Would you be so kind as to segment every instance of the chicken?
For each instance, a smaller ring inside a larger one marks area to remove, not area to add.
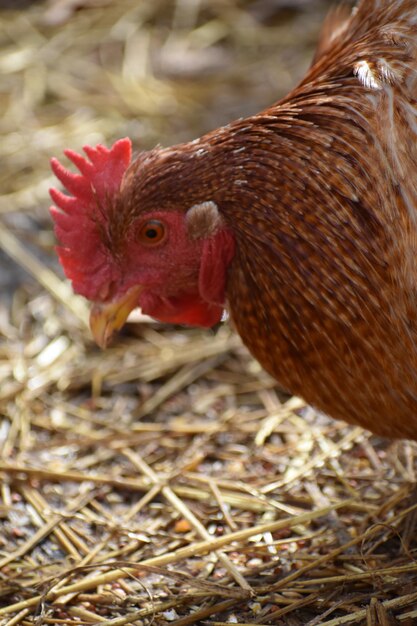
[[[219,321],[226,306],[234,325],[249,350],[280,385],[332,417],[360,425],[385,437],[417,439],[417,0],[362,0],[351,14],[335,13],[326,23],[315,59],[304,80],[286,98],[257,114],[215,130],[189,143],[139,153],[132,162],[130,141],[122,138],[109,149],[102,146],[84,148],[87,159],[70,150],[65,153],[81,173],[68,172],[57,160],[52,160],[53,170],[70,195],[51,190],[60,261],[75,291],[92,301],[91,327],[98,343],[104,347],[135,306],[160,321],[210,327]]]

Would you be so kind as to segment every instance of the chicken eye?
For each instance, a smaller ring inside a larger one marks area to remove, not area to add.
[[[141,243],[149,245],[154,245],[161,242],[165,238],[166,234],[166,230],[164,225],[161,221],[157,220],[147,220],[142,226],[139,231],[139,239]]]

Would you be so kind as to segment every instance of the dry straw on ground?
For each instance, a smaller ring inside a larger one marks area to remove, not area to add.
[[[107,353],[100,353],[88,337],[86,303],[74,297],[56,265],[47,211],[48,157],[63,150],[127,135],[143,147],[186,139],[238,115],[253,112],[291,87],[307,63],[326,7],[320,2],[201,0],[124,0],[56,1],[0,12],[0,131],[1,135],[0,258],[0,451],[0,623],[5,626],[39,624],[244,624],[335,625],[350,624],[417,624],[416,500],[414,489],[417,445],[386,442],[316,414],[297,399],[282,397],[269,377],[254,363],[226,324],[215,333],[173,328],[138,319]]]

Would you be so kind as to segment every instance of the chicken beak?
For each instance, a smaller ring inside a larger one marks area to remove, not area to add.
[[[126,292],[126,294],[119,299],[113,302],[103,304],[97,303],[93,305],[90,315],[90,328],[95,341],[100,348],[105,349],[116,331],[120,330],[126,321],[130,312],[138,306],[138,298],[142,288],[141,286],[135,286]]]

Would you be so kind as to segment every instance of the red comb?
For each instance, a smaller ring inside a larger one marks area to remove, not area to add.
[[[110,150],[101,144],[94,147],[87,146],[83,148],[87,158],[71,150],[65,150],[65,154],[81,173],[74,173],[67,169],[55,158],[51,159],[51,166],[54,173],[70,195],[67,195],[56,189],[49,190],[51,197],[56,206],[52,206],[50,210],[55,224],[55,233],[62,247],[58,250],[61,263],[68,278],[72,280],[76,291],[90,297],[86,292],[90,290],[85,283],[91,274],[94,275],[104,264],[104,255],[96,223],[105,221],[106,207],[111,199],[119,190],[123,176],[131,161],[131,142],[127,137],[114,143]],[[95,274],[95,284],[97,284],[97,274]]]
[[[67,169],[55,158],[51,158],[51,167],[56,176],[71,195],[83,203],[90,202],[96,197],[105,194],[110,195],[119,189],[123,175],[131,161],[131,141],[127,138],[116,141],[110,149],[98,144],[95,148],[86,145],[83,149],[89,160],[77,153],[68,149],[63,152],[76,166],[81,174],[72,173]],[[54,195],[53,199],[64,212],[72,212],[74,206],[62,200],[62,194]]]

